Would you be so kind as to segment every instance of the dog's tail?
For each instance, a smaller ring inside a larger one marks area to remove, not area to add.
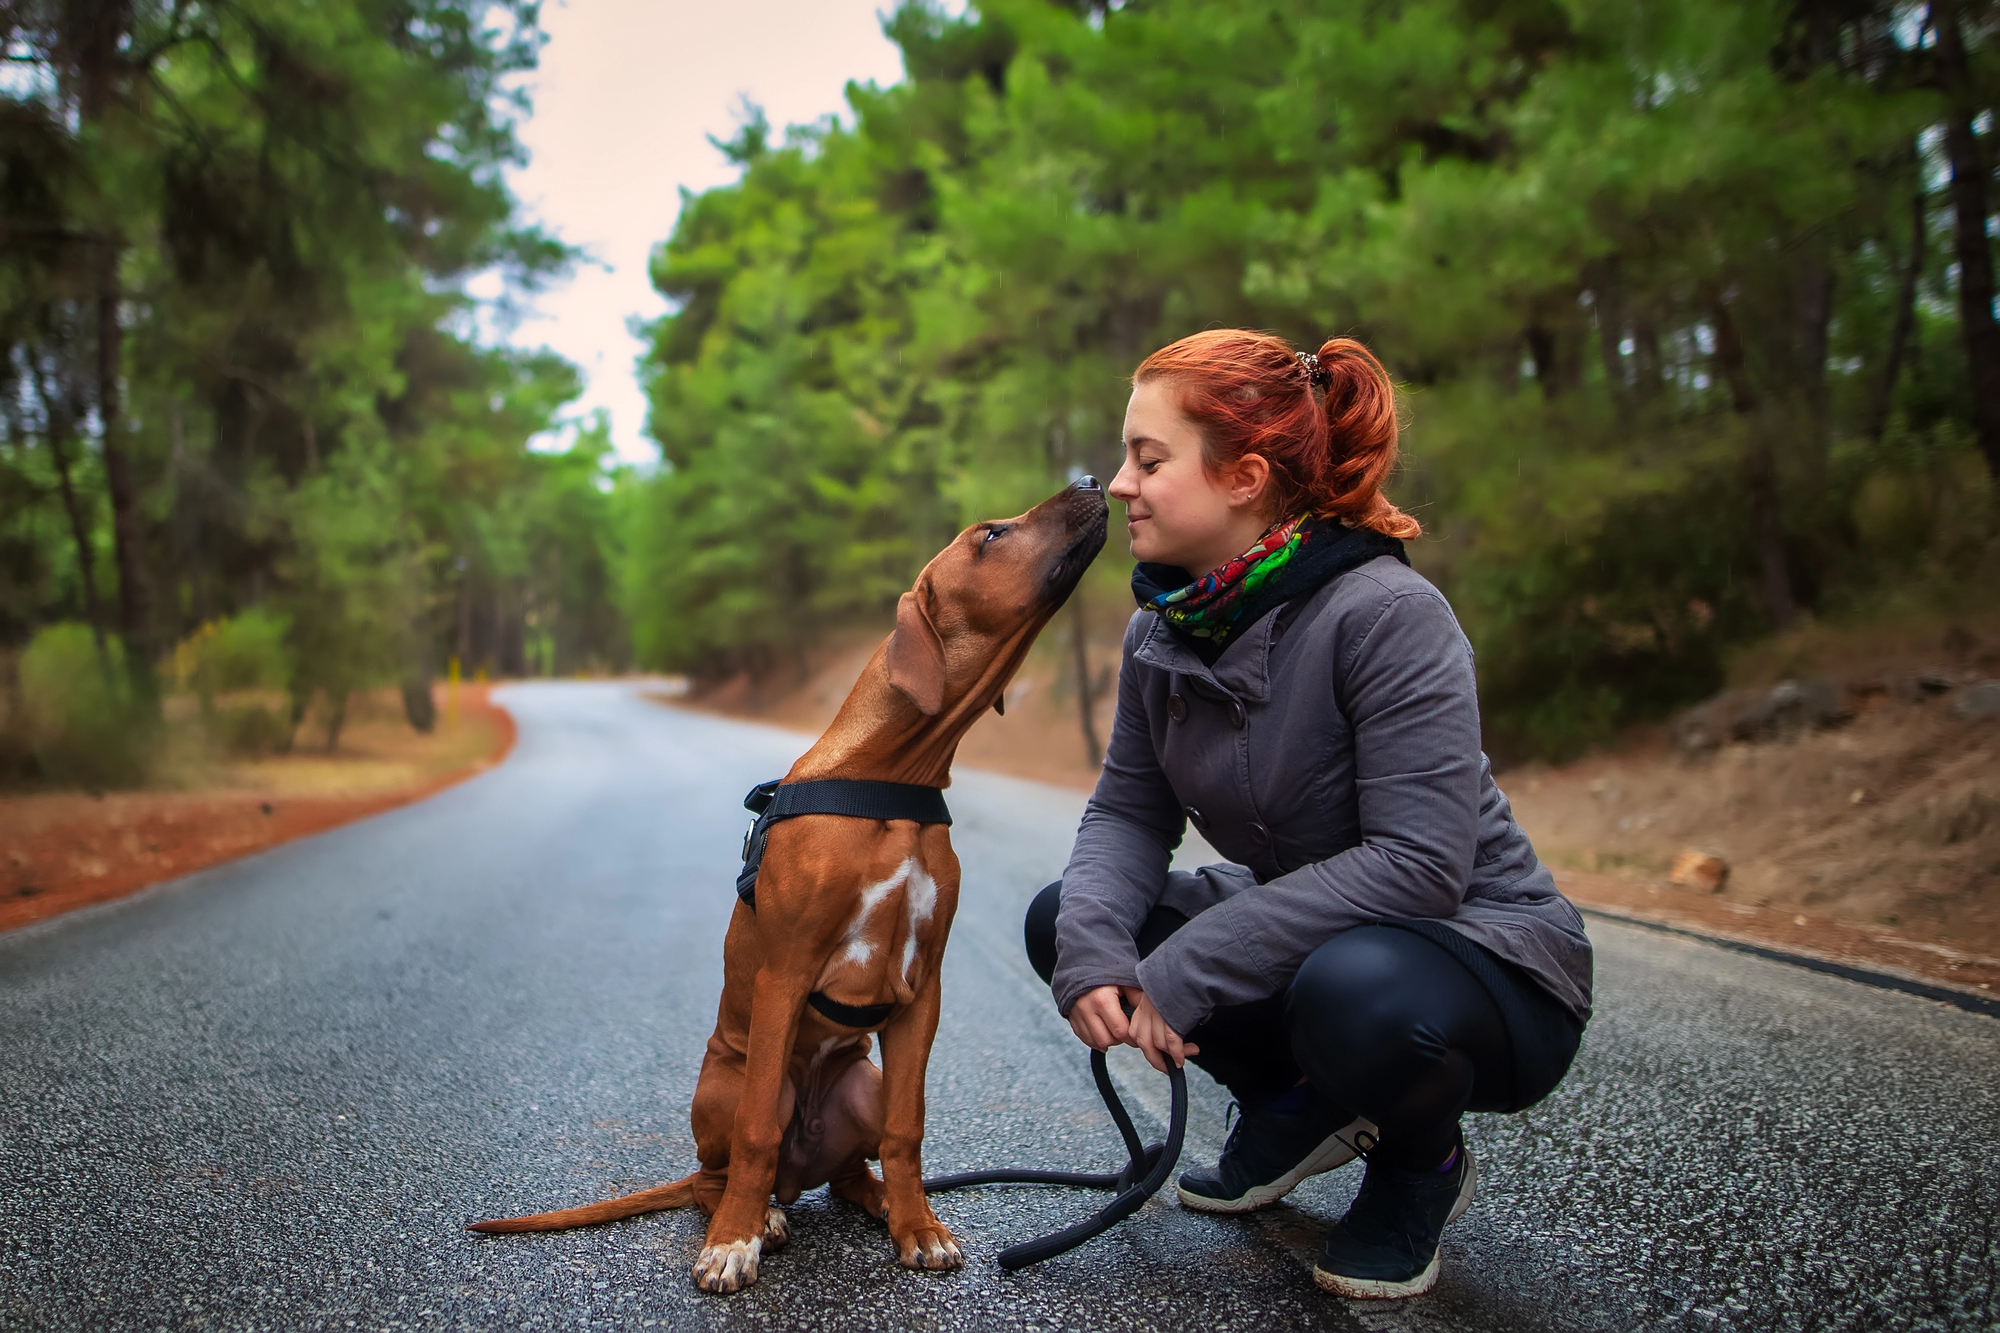
[[[490,1234],[508,1234],[566,1229],[624,1219],[656,1211],[689,1206],[695,1203],[694,1185],[698,1172],[678,1181],[588,1206],[534,1215],[477,1222],[466,1226],[468,1231]]]

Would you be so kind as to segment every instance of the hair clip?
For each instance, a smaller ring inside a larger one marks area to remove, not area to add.
[[[1296,356],[1307,377],[1309,383],[1312,387],[1323,390],[1330,386],[1331,373],[1323,367],[1316,354],[1309,352],[1298,352]]]

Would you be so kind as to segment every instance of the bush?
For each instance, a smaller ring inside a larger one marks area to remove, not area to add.
[[[226,750],[235,755],[259,756],[282,752],[290,747],[294,729],[281,710],[253,704],[245,704],[221,709],[214,720],[213,733]]]
[[[256,608],[232,617],[210,621],[181,642],[174,650],[172,668],[177,684],[200,695],[205,712],[213,708],[216,694],[247,689],[285,690],[292,681],[293,664],[286,640],[290,628],[285,618]]]
[[[89,626],[67,621],[42,629],[29,644],[18,664],[23,733],[44,778],[60,784],[102,787],[137,785],[146,779],[159,740],[160,728],[152,712],[137,696],[125,668],[121,646],[113,639],[101,657]]]

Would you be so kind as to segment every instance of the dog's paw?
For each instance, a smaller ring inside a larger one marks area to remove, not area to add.
[[[885,1186],[879,1178],[865,1168],[859,1173],[833,1182],[830,1187],[833,1194],[861,1208],[879,1220],[887,1221],[888,1211]]]
[[[714,1294],[727,1294],[736,1292],[756,1281],[764,1238],[758,1237],[749,1240],[705,1246],[693,1269],[693,1277],[698,1289]]]
[[[906,1268],[936,1271],[963,1268],[964,1258],[950,1231],[940,1223],[933,1221],[927,1225],[917,1227],[906,1236],[896,1237],[899,1262]]]
[[[767,1208],[766,1228],[762,1238],[764,1250],[768,1252],[780,1248],[789,1242],[790,1238],[787,1215],[783,1209],[774,1205]]]

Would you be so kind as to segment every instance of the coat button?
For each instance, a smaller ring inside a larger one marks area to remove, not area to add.
[[[1245,727],[1247,720],[1246,711],[1241,701],[1232,699],[1230,704],[1229,715],[1233,727],[1240,730]]]
[[[1271,839],[1271,835],[1267,827],[1260,822],[1253,822],[1249,826],[1249,831],[1254,841],[1260,846],[1269,846]]]
[[[1184,697],[1177,692],[1170,695],[1167,711],[1172,721],[1177,723],[1184,721],[1187,713],[1187,706]]]
[[[1191,824],[1199,831],[1205,833],[1207,829],[1207,820],[1198,809],[1190,805],[1185,808],[1184,812]]]

